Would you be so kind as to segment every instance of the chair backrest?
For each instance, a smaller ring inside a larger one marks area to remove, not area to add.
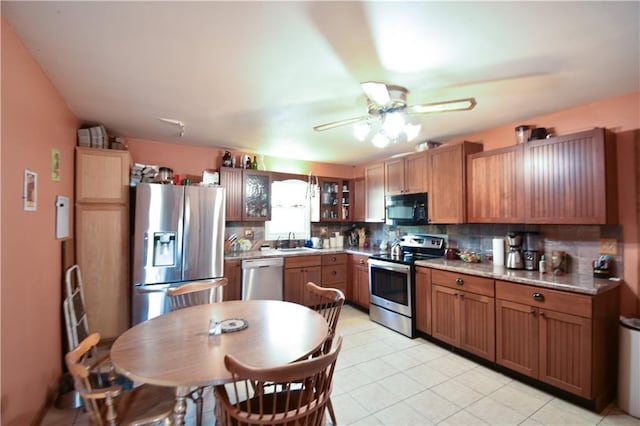
[[[84,339],[73,349],[65,355],[65,362],[69,371],[73,378],[76,391],[78,391],[82,398],[87,411],[93,424],[103,424],[103,418],[101,412],[100,398],[91,398],[83,396],[93,393],[97,396],[99,395],[94,391],[93,377],[92,371],[96,368],[95,364],[88,363],[87,360],[95,350],[100,340],[100,333],[92,333]],[[105,392],[101,399],[110,399],[110,403],[106,404],[107,408],[113,409],[113,399],[120,393],[121,387],[117,386],[112,389],[112,392]]]
[[[85,305],[85,300],[83,290],[83,285],[82,278],[79,266],[76,263],[67,269],[65,275],[65,298],[63,302],[63,308],[66,326],[68,349],[70,350],[74,348],[90,334]]]
[[[225,366],[232,375],[233,383],[225,385],[215,387],[216,403],[216,419],[223,425],[237,424],[258,425],[302,424],[307,425],[324,425],[324,414],[332,388],[332,380],[336,362],[342,343],[342,336],[339,336],[329,352],[315,357],[280,366],[268,368],[257,368],[246,365],[229,355],[225,355]],[[248,400],[247,395],[251,396]]]
[[[189,282],[176,287],[170,288],[166,291],[169,298],[169,306],[172,311],[188,307],[197,305],[214,303],[222,301],[223,287],[228,282],[227,278],[220,278],[211,280]]]
[[[307,282],[306,287],[308,292],[310,303],[310,308],[321,314],[327,322],[329,327],[329,334],[330,338],[325,343],[325,351],[331,347],[331,339],[335,334],[341,310],[345,300],[344,294],[341,290],[334,288],[321,287],[312,282]]]

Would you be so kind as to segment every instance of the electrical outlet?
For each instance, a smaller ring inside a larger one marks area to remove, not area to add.
[[[606,254],[616,256],[618,253],[618,243],[616,239],[598,239],[598,254]]]

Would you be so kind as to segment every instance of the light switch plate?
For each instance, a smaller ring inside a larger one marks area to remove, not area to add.
[[[616,239],[598,239],[598,254],[606,254],[616,256],[618,253],[618,243]]]

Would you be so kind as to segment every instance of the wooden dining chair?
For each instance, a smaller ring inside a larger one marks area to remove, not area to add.
[[[225,366],[232,375],[233,383],[213,387],[216,400],[216,422],[222,426],[239,425],[282,425],[287,424],[317,426],[324,425],[324,414],[332,389],[332,380],[336,362],[342,343],[342,336],[339,336],[327,353],[311,358],[276,367],[264,368],[257,368],[245,364],[230,355],[225,356]]]
[[[306,287],[310,303],[310,307],[322,315],[329,325],[328,336],[320,350],[324,354],[331,348],[333,337],[335,336],[337,325],[342,307],[344,304],[345,298],[344,293],[340,290],[335,288],[321,287],[312,282],[307,282]],[[336,418],[330,398],[327,405],[332,425],[336,425]]]
[[[223,288],[228,282],[228,278],[220,278],[209,280],[189,282],[176,287],[167,289],[170,310],[174,311],[192,306],[221,302],[223,298]],[[202,425],[203,415],[203,394],[206,387],[198,387],[191,390],[188,397],[196,404],[196,423],[198,426]]]
[[[87,357],[100,341],[100,333],[93,333],[80,342],[78,346],[65,354],[66,365],[74,380],[74,387],[81,397],[89,415],[91,424],[102,425],[136,425],[161,422],[166,425],[170,425],[175,401],[175,388],[160,386],[142,385],[125,392],[121,385],[97,385],[93,379],[96,373],[101,367],[100,363],[87,362]]]

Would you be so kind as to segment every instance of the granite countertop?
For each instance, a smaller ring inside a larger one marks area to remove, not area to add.
[[[595,278],[590,275],[568,274],[556,276],[550,273],[541,274],[537,271],[516,270],[508,269],[503,266],[497,266],[487,263],[468,263],[458,260],[433,259],[429,260],[416,261],[416,265],[437,269],[474,275],[495,279],[548,288],[579,293],[594,295],[602,293],[620,285],[620,281],[615,279],[605,279]]]

